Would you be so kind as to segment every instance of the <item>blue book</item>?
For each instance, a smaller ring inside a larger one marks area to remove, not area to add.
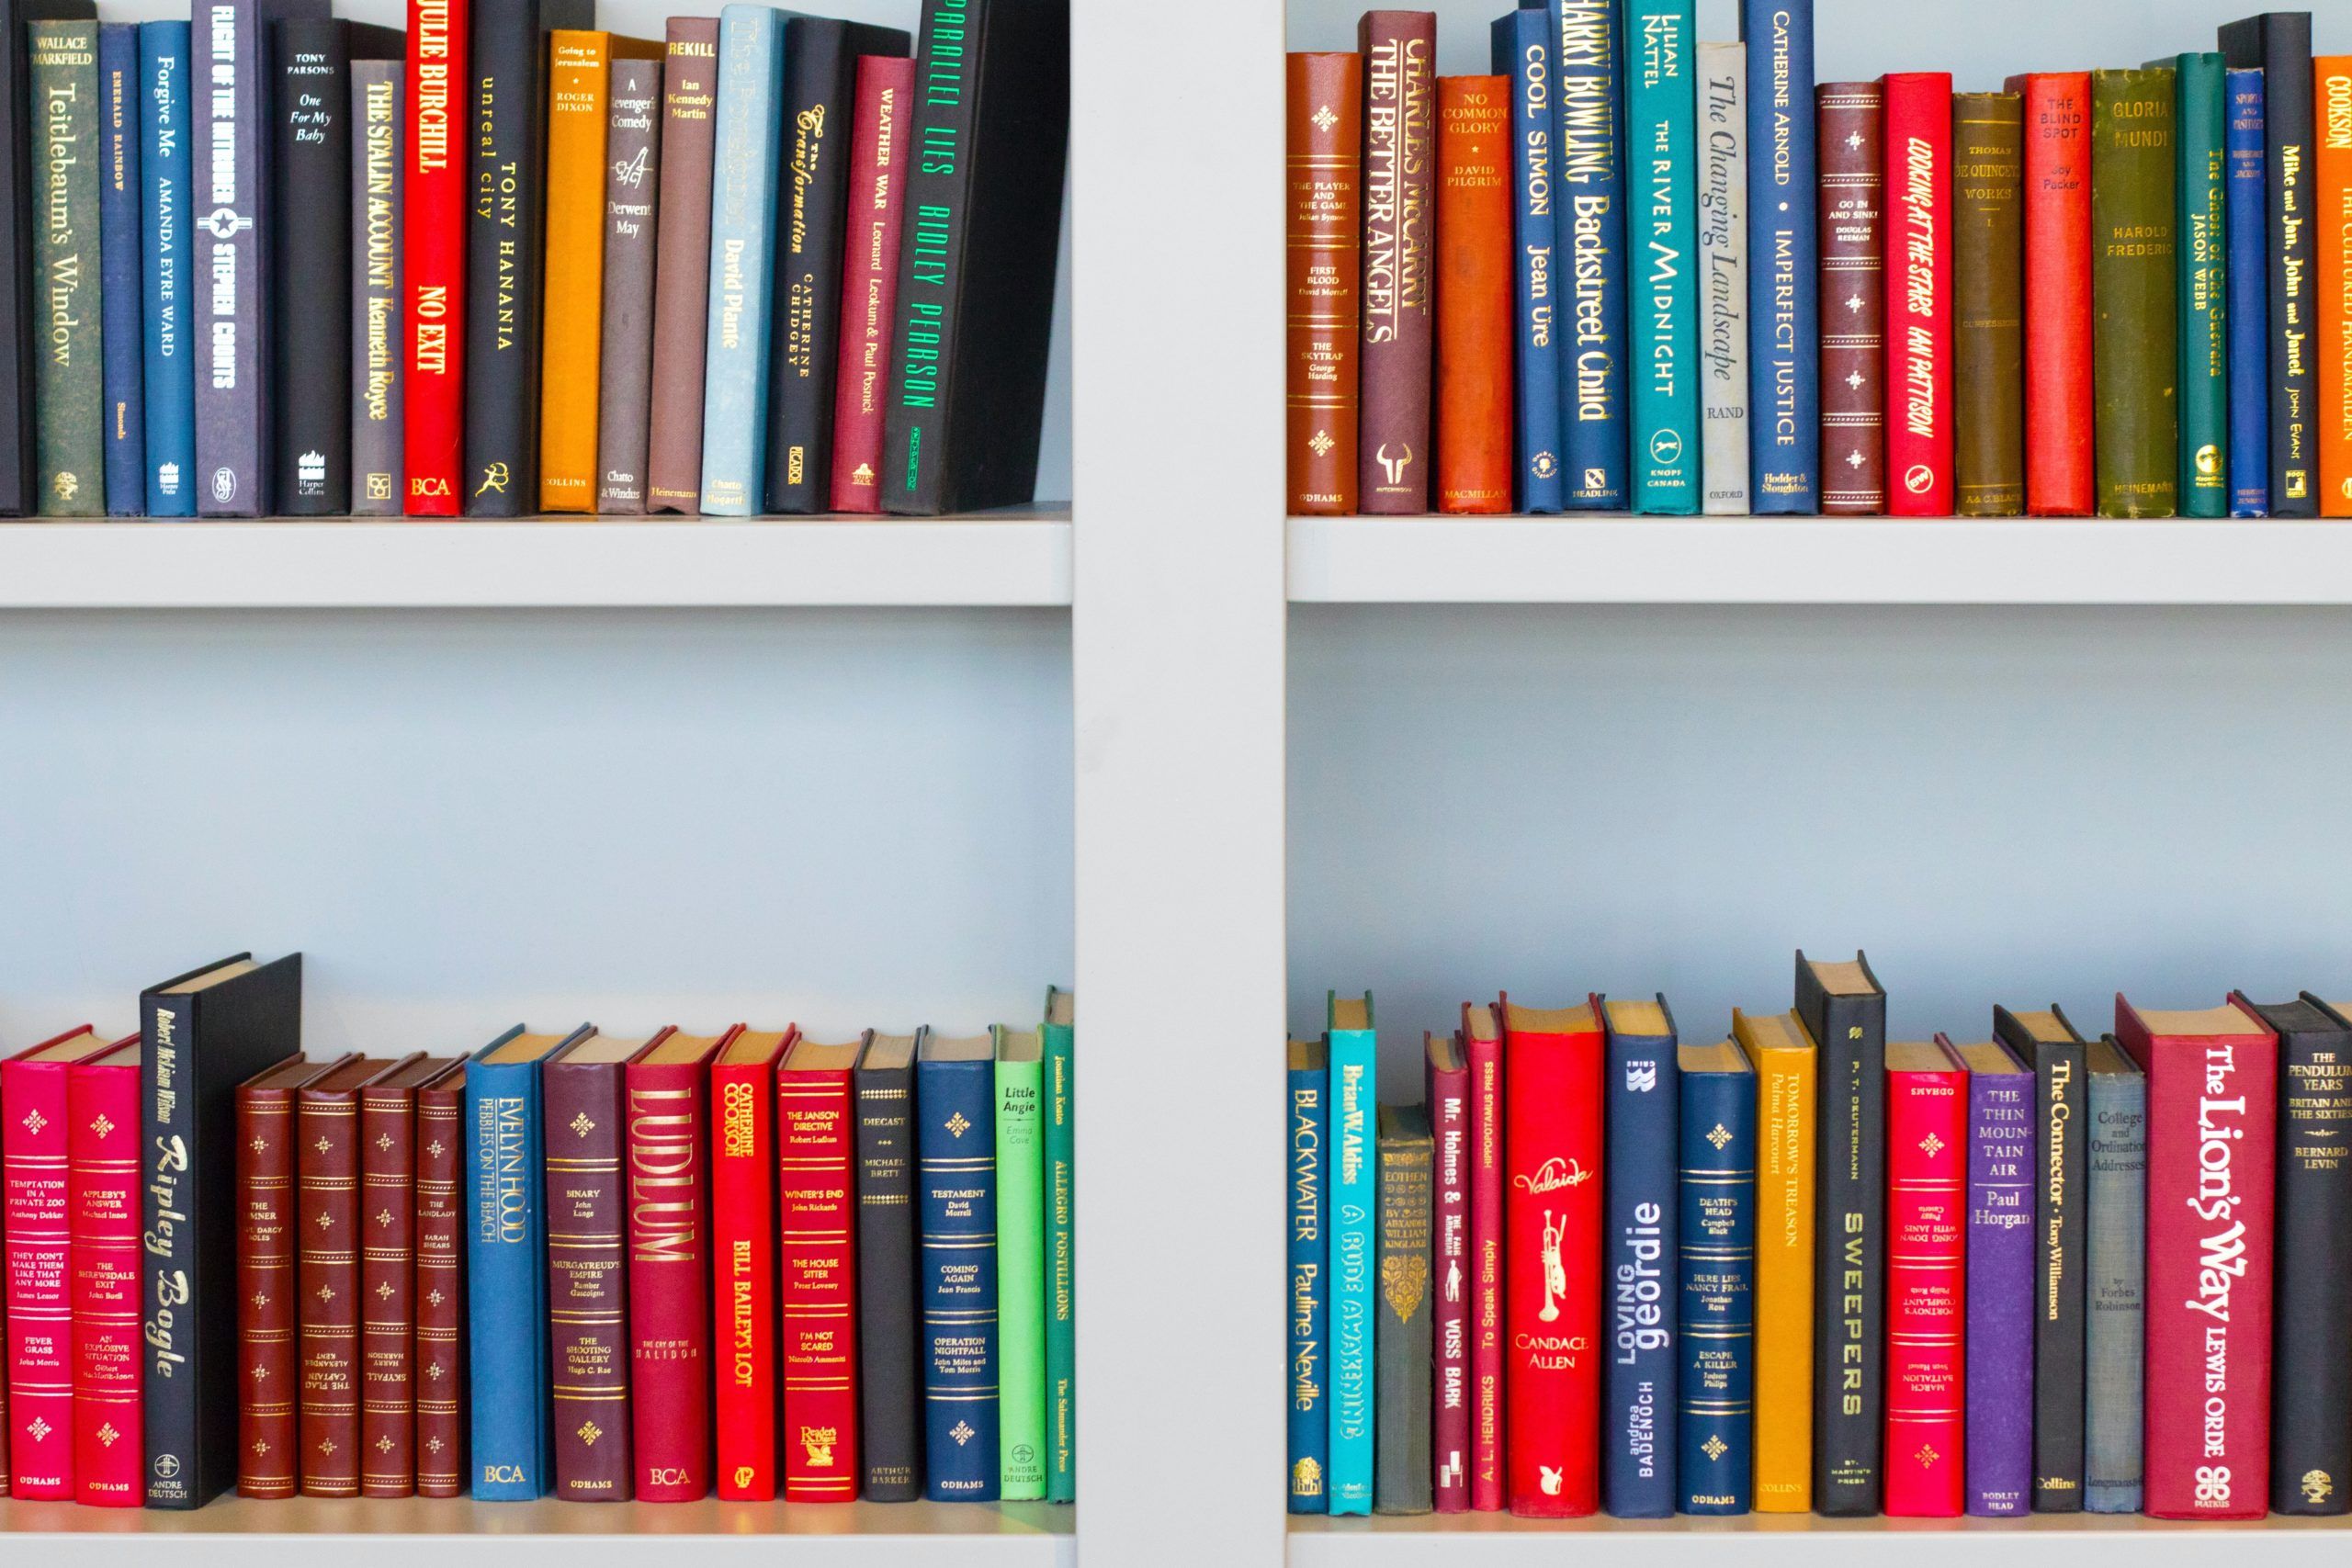
[[[995,1165],[995,1047],[991,1035],[956,1039],[924,1038],[915,1067],[920,1260],[917,1285],[921,1306],[927,1496],[936,1501],[995,1501],[1001,1487]]]
[[[1697,219],[1695,39],[1693,0],[1629,0],[1625,15],[1627,189],[1638,220],[1629,225],[1628,246],[1634,308],[1631,313],[1632,508],[1638,513],[1694,515],[1701,508],[1699,299],[1696,288]]]
[[[1563,483],[1566,505],[1577,510],[1622,511],[1629,501],[1629,429],[1627,401],[1627,264],[1619,0],[1522,0],[1539,9],[1556,6],[1554,79],[1556,86],[1555,258],[1565,296],[1556,326],[1564,383],[1561,407]]]
[[[1543,11],[1519,7],[1494,21],[1491,30],[1493,72],[1512,81],[1511,109],[1514,204],[1517,408],[1516,490],[1519,511],[1532,513],[1559,513],[1565,503],[1560,451],[1561,426],[1555,199],[1554,125],[1549,74],[1551,20]]]
[[[759,513],[763,497],[770,350],[773,328],[772,287],[782,134],[782,103],[786,13],[763,5],[734,4],[721,10],[713,177],[701,510],[713,515],[751,515]]]
[[[1334,1515],[1370,1514],[1374,1475],[1374,1365],[1375,1246],[1380,1210],[1377,1158],[1376,1051],[1372,997],[1344,999],[1328,996],[1326,1046],[1329,1081],[1329,1129],[1336,1156],[1329,1185],[1330,1247],[1328,1278],[1330,1343],[1328,1512]]]
[[[545,1060],[594,1031],[585,1024],[569,1035],[526,1034],[519,1025],[492,1043],[465,1068],[468,1139],[468,1319],[470,1389],[471,1495],[487,1501],[528,1501],[544,1495],[553,1466],[547,1250],[543,1184],[540,1066]]]
[[[189,23],[183,21],[150,21],[140,26],[141,174],[143,240],[143,418],[145,511],[152,517],[180,517],[195,515],[194,352],[188,332],[193,301],[187,212],[189,153]]]
[[[1606,1240],[1605,1278],[1610,1325],[1601,1452],[1603,1508],[1620,1518],[1671,1517],[1677,1506],[1675,1431],[1678,1404],[1677,1293],[1679,1067],[1674,1021],[1662,995],[1654,1001],[1606,1002]]]
[[[1815,110],[1814,0],[1741,0],[1741,37],[1747,46],[1748,187],[1750,510],[1757,514],[1806,514],[1820,510]]]
[[[1293,1041],[1288,1045],[1290,1155],[1289,1201],[1289,1363],[1287,1379],[1289,1512],[1299,1514],[1326,1513],[1329,1413],[1326,1395],[1327,1320],[1326,1162],[1329,1080],[1326,1050],[1319,1041]]]
[[[1757,1106],[1757,1078],[1744,1053],[1731,1041],[1680,1049],[1679,1392],[1678,1460],[1681,1512],[1698,1515],[1743,1515],[1750,1510],[1753,1448],[1753,1296]]]
[[[98,28],[100,290],[103,347],[102,379],[106,423],[103,449],[107,513],[112,516],[140,516],[144,508],[146,468],[141,368],[141,152],[142,130],[139,24],[105,22]]]
[[[2258,69],[2227,71],[2225,218],[2229,363],[2227,395],[2230,418],[2228,460],[2230,514],[2234,517],[2264,517],[2269,513],[2269,265],[2267,253],[2268,204],[2264,73]]]

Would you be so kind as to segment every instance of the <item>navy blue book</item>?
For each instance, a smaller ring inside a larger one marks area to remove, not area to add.
[[[2258,519],[2269,513],[2269,270],[2267,249],[2268,212],[2264,73],[2256,68],[2226,73],[2225,184],[2229,438],[2228,472],[2230,516]]]
[[[1299,1515],[1328,1512],[1325,1473],[1328,1467],[1329,1413],[1325,1384],[1328,1308],[1325,1285],[1329,1247],[1325,1227],[1329,1077],[1326,1049],[1320,1041],[1290,1041],[1288,1047],[1290,1154],[1289,1201],[1289,1362],[1287,1372],[1289,1511]]]
[[[553,1466],[547,1248],[542,1161],[541,1065],[564,1048],[594,1033],[586,1024],[568,1035],[527,1034],[519,1025],[496,1039],[465,1066],[468,1183],[467,1308],[471,1407],[472,1497],[488,1501],[528,1501],[545,1494]]]
[[[106,424],[103,451],[107,514],[117,516],[141,515],[145,493],[144,409],[142,392],[141,232],[140,27],[132,23],[102,23],[98,29],[100,197],[99,202],[103,388]]]
[[[1747,47],[1748,221],[1751,511],[1757,514],[1806,514],[1820,511],[1815,112],[1813,0],[1741,0],[1741,36]]]
[[[1561,412],[1564,496],[1570,510],[1623,511],[1630,494],[1624,131],[1620,0],[1522,0],[1524,8],[1556,9],[1554,81],[1556,94],[1555,258],[1563,295],[1556,330],[1564,380]]]
[[[190,331],[193,299],[188,227],[189,112],[188,85],[190,26],[187,21],[151,21],[140,25],[140,90],[143,349],[142,378],[145,511],[150,517],[195,515],[194,355]]]
[[[1676,1030],[1663,995],[1654,1000],[1606,1002],[1606,1274],[1611,1337],[1605,1377],[1601,1465],[1604,1510],[1617,1517],[1670,1517],[1677,1506],[1675,1434],[1679,1364],[1676,1352],[1677,1161],[1679,1098]]]
[[[1000,1494],[994,1134],[994,1043],[988,1034],[957,1039],[925,1038],[915,1069],[920,1259],[917,1284],[921,1304],[927,1495],[939,1501],[994,1501]]]
[[[1516,510],[1531,513],[1555,513],[1564,510],[1556,296],[1554,133],[1549,73],[1552,19],[1543,11],[1521,6],[1495,20],[1491,28],[1492,72],[1510,79],[1515,247]]]
[[[1736,1043],[1679,1049],[1681,1119],[1679,1291],[1680,1390],[1678,1455],[1681,1511],[1700,1515],[1745,1515],[1751,1506],[1753,1436],[1753,1298],[1757,1093],[1754,1071]]]

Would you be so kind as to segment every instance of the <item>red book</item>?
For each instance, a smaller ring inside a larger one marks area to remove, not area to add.
[[[851,1501],[858,1490],[856,1292],[854,1249],[856,1127],[851,1077],[864,1042],[831,1045],[798,1038],[778,1067],[775,1140],[778,1157],[782,1283],[786,1498],[789,1501]]]
[[[7,1436],[16,1495],[30,1498],[71,1498],[74,1495],[71,1220],[69,1180],[68,1068],[114,1048],[86,1025],[31,1047],[0,1064],[0,1102],[6,1102],[6,1122],[0,1129],[0,1183],[4,1183],[8,1380],[13,1393]]]
[[[713,1219],[712,1287],[718,1329],[716,1420],[718,1495],[722,1499],[770,1501],[776,1495],[775,1421],[778,1405],[775,1377],[776,1289],[773,1091],[775,1063],[795,1031],[778,1032],[737,1032],[712,1064],[710,1091],[718,1123],[710,1152]]]
[[[1556,1517],[1591,1515],[1598,1506],[1603,1292],[1601,1288],[1603,1028],[1596,1002],[1547,1011],[1514,1006],[1501,998],[1505,1091],[1507,1408],[1506,1459],[1510,1508],[1519,1516]]]
[[[94,1506],[139,1507],[143,1500],[141,1398],[142,1371],[140,1037],[133,1033],[99,1056],[72,1064],[67,1074],[74,1359],[74,1472],[78,1501]]]
[[[311,1062],[297,1055],[240,1085],[235,1095],[239,1434],[237,1490],[240,1496],[272,1499],[297,1495],[297,1351],[295,1093],[302,1085],[355,1058],[346,1055],[333,1063]]]
[[[628,1292],[632,1353],[632,1429],[636,1454],[638,1499],[655,1502],[699,1500],[710,1491],[712,1442],[708,1230],[705,1159],[705,1109],[708,1064],[729,1036],[692,1036],[672,1032],[627,1068]]]
[[[414,1381],[416,1491],[423,1497],[452,1497],[465,1495],[468,1472],[464,1388],[465,1293],[463,1267],[466,1236],[463,1188],[465,1163],[464,1093],[465,1059],[460,1057],[417,1089],[415,1176]]]
[[[1884,79],[1886,258],[1887,513],[1898,516],[1950,517],[1955,509],[1951,255],[1951,76],[1945,73],[1889,73]]]
[[[1885,1050],[1887,1210],[1884,1510],[1890,1517],[1957,1517],[1963,1508],[1964,1362],[1968,1124],[1968,1072],[1956,1055],[1933,1042],[1890,1043]]]
[[[840,310],[834,435],[830,504],[836,513],[879,513],[878,481],[894,331],[908,112],[912,98],[914,61],[901,56],[865,55],[858,59],[849,179],[849,203]]]
[[[2275,1153],[2278,1077],[2277,1037],[2240,997],[2225,1007],[2192,1011],[2140,1011],[2117,996],[2116,1035],[2147,1075],[2143,1511],[2149,1517],[2179,1519],[2256,1519],[2268,1507]]]
[[[1505,1369],[1503,1329],[1503,1276],[1504,1199],[1502,1062],[1499,1023],[1491,1004],[1463,1004],[1464,1033],[1469,1077],[1472,1314],[1471,1326],[1472,1432],[1471,1505],[1475,1510],[1498,1511],[1505,1506],[1503,1456]]]
[[[1432,1367],[1431,1410],[1435,1512],[1458,1513],[1469,1510],[1468,1462],[1471,1438],[1469,1384],[1469,1073],[1464,1042],[1459,1034],[1425,1036],[1426,1099],[1433,1136]]]
[[[2006,88],[2023,96],[2024,153],[2027,510],[2032,515],[2087,515],[2095,510],[2094,412],[2090,164],[2091,92],[2088,73],[2066,73],[2012,76]]]
[[[1436,476],[1439,511],[1462,513],[1509,513],[1513,504],[1513,323],[1515,276],[1510,109],[1514,85],[1511,77],[1487,75],[1438,78],[1438,144],[1436,341]]]
[[[360,1486],[364,1496],[390,1498],[413,1495],[415,1490],[414,1332],[416,1098],[418,1089],[447,1070],[448,1061],[420,1056],[367,1086],[359,1094],[360,1247]]]
[[[409,515],[454,516],[459,513],[463,448],[467,247],[467,0],[409,0],[405,71],[407,107],[402,199],[403,338],[409,352],[402,398],[405,511]]]

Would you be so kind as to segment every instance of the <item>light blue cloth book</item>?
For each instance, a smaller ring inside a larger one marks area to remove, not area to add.
[[[735,4],[721,9],[713,178],[701,511],[713,515],[752,515],[760,509],[764,485],[773,272],[782,135],[781,108],[787,13],[763,5]]]
[[[1332,1515],[1370,1514],[1374,1492],[1375,1406],[1374,1365],[1375,1240],[1380,1213],[1377,1150],[1377,1057],[1371,998],[1345,1000],[1329,998],[1327,1035],[1330,1145],[1336,1155],[1328,1184],[1331,1241],[1329,1281],[1330,1351],[1328,1510]]]
[[[190,27],[187,21],[153,21],[141,24],[139,90],[142,232],[144,489],[145,511],[152,517],[195,515],[194,350],[189,312],[194,299],[188,212],[189,124],[188,85]]]

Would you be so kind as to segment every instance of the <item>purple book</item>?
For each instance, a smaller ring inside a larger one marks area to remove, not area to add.
[[[1434,1033],[1425,1036],[1427,1102],[1434,1138],[1434,1232],[1430,1269],[1434,1289],[1432,1374],[1433,1506],[1439,1514],[1464,1512],[1469,1508],[1468,1455],[1472,1444],[1468,1371],[1469,1308],[1468,1068],[1461,1039]]]
[[[2033,1392],[2035,1077],[2004,1043],[1993,1043],[1955,1047],[1970,1069],[1966,1317],[1965,1497],[1968,1515],[1981,1517],[2022,1516],[2030,1508]]]

